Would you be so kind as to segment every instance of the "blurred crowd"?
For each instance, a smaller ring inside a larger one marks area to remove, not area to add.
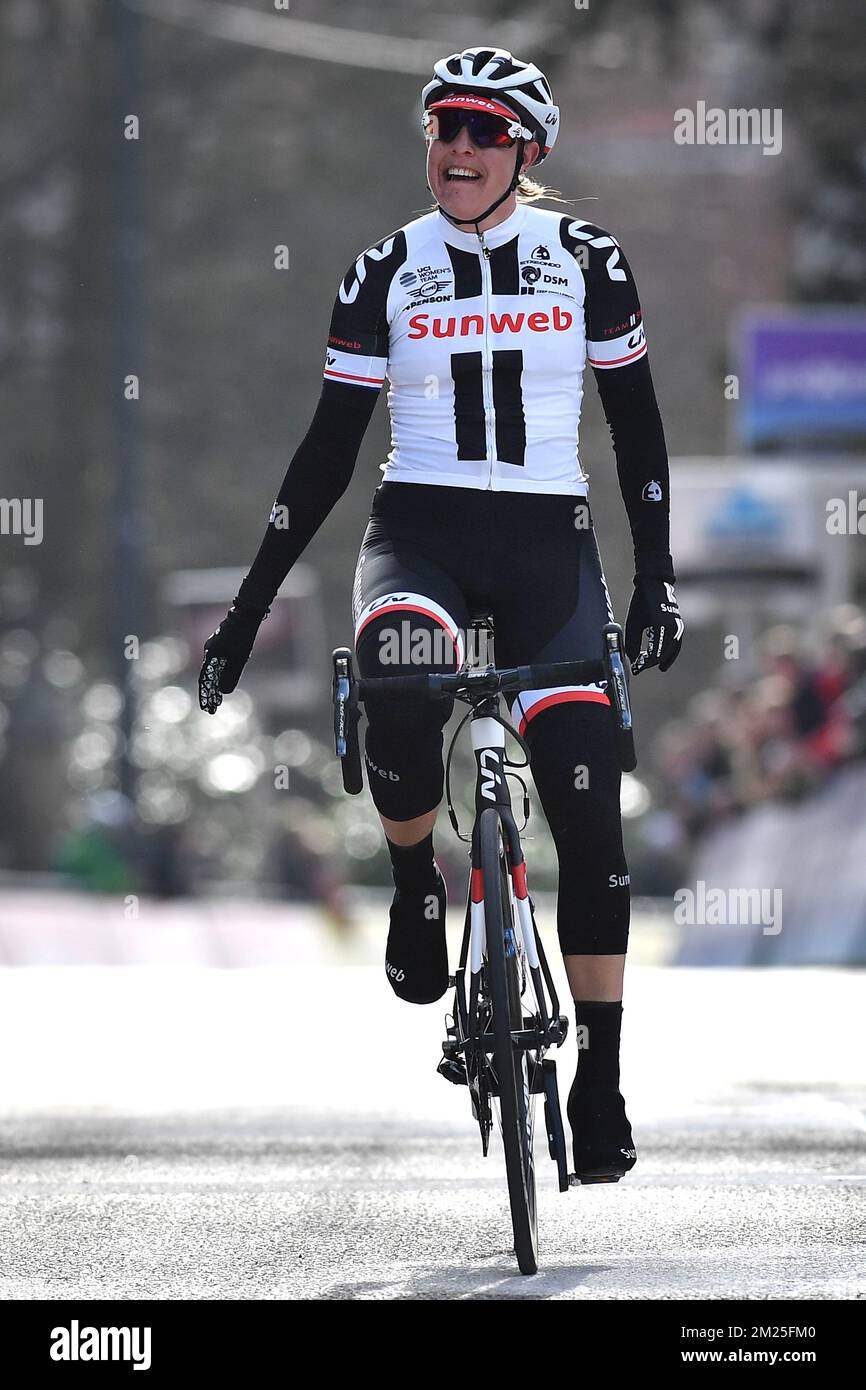
[[[380,825],[369,797],[346,798],[332,746],[322,732],[320,715],[267,717],[249,691],[237,691],[214,720],[202,718],[194,699],[195,667],[185,643],[168,635],[144,643],[131,673],[135,710],[127,747],[135,775],[131,798],[120,790],[118,756],[124,743],[122,691],[108,675],[93,675],[75,651],[80,636],[66,620],[39,617],[34,594],[0,584],[4,621],[0,617],[0,883],[21,875],[53,877],[88,891],[119,896],[142,893],[165,897],[231,892],[318,903],[339,927],[350,921],[348,886],[388,888],[392,877]],[[836,770],[866,756],[866,612],[847,604],[819,617],[815,625],[773,626],[737,658],[723,661],[713,686],[678,708],[654,742],[656,774],[624,777],[622,801],[626,846],[634,892],[663,897],[683,881],[694,846],[712,826],[757,804],[802,798],[823,787]],[[536,889],[556,888],[556,855],[530,782],[534,810],[528,830]],[[447,880],[457,897],[464,890],[466,849],[440,821],[436,851]],[[471,824],[473,758],[464,740],[458,741],[452,784],[463,831]]]
[[[857,606],[845,605],[822,616],[816,631],[785,625],[772,626],[760,639],[756,662],[745,672],[743,660],[726,661],[715,686],[697,696],[683,714],[664,728],[659,738],[658,759],[665,805],[691,843],[715,822],[763,801],[800,799],[821,787],[839,766],[866,756],[866,614]]]

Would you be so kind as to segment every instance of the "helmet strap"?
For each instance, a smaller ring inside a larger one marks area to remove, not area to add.
[[[458,226],[470,224],[475,226],[476,234],[480,237],[479,224],[483,221],[507,199],[517,186],[523,165],[523,155],[525,142],[521,137],[517,142],[517,155],[514,172],[509,186],[502,195],[498,198],[481,214],[477,218],[458,219],[447,212],[437,203],[440,212],[452,223]]]

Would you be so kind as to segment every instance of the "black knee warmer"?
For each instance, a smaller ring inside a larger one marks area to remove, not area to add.
[[[443,792],[443,729],[453,709],[453,698],[433,701],[406,694],[395,700],[375,696],[364,702],[367,719],[364,752],[369,784],[375,807],[387,818],[399,821],[411,819],[437,807]],[[357,645],[358,670],[362,677],[384,677],[456,669],[456,661],[447,661],[448,649],[441,639],[442,628],[435,620],[413,612],[405,617],[391,613],[367,623]]]
[[[548,707],[528,722],[525,735],[531,751],[531,770],[557,851],[560,871],[557,916],[559,941],[563,954],[623,954],[627,949],[630,909],[629,877],[623,849],[620,804],[620,776],[608,706],[574,701]]]

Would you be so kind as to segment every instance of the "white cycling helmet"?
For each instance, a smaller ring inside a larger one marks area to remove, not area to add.
[[[534,64],[521,61],[505,50],[478,45],[437,61],[434,65],[434,77],[422,90],[422,101],[425,112],[440,98],[464,91],[500,99],[517,112],[539,142],[540,150],[536,164],[540,163],[552,150],[557,138],[560,115],[558,106],[554,102],[550,86],[542,71]]]

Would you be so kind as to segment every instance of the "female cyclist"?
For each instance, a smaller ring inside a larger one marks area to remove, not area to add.
[[[531,205],[547,191],[523,172],[549,155],[558,136],[559,112],[542,71],[504,51],[479,46],[438,61],[423,94],[428,184],[437,209],[407,223],[356,257],[340,284],[332,315],[321,396],[308,433],[292,459],[257,556],[225,619],[207,642],[200,680],[200,706],[211,714],[236,686],[260,625],[283,579],[347,487],[385,375],[393,440],[360,550],[353,592],[357,665],[363,677],[457,668],[464,660],[464,636],[473,612],[493,614],[497,665],[558,661],[601,655],[601,628],[612,616],[587,501],[587,480],[576,449],[585,361],[593,367],[611,434],[635,552],[634,592],[627,619],[626,647],[635,671],[673,663],[682,640],[669,545],[668,463],[635,283],[618,241],[596,225]],[[619,1085],[621,1005],[630,899],[620,820],[620,779],[607,696],[597,685],[521,691],[511,711],[531,750],[532,773],[559,857],[558,933],[579,1027],[586,1029],[568,1105],[578,1175],[622,1176],[637,1159]],[[365,752],[369,784],[386,836],[395,886],[386,951],[386,978],[399,997],[419,1004],[438,1000],[446,990],[445,887],[433,857],[433,829],[443,789],[442,732],[454,702],[369,702]]]

